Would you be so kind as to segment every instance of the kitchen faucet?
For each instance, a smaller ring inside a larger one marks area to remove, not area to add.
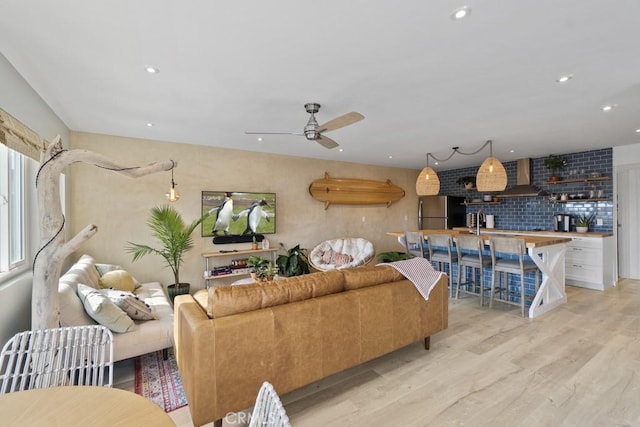
[[[476,235],[480,235],[480,225],[482,220],[484,220],[485,216],[484,211],[485,210],[481,209],[477,212],[476,227]]]

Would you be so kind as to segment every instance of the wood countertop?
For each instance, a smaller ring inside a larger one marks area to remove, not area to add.
[[[481,236],[485,237],[485,244],[489,245],[489,237],[492,235],[496,236],[498,235],[508,237],[524,237],[526,248],[533,248],[571,242],[571,238],[567,234],[569,233],[556,233],[552,236],[540,235],[517,234],[516,232],[508,233],[502,233],[497,230],[489,234],[485,233],[483,233],[481,229]],[[468,235],[468,228],[458,228],[450,230],[420,230],[424,235],[431,234],[451,234],[453,239],[458,235]],[[387,232],[388,235],[397,237],[404,236],[404,232]],[[575,233],[578,234],[585,234],[583,233]]]
[[[494,234],[505,234],[527,236],[549,236],[554,237],[558,236],[575,237],[600,238],[611,237],[614,233],[596,232],[579,233],[577,232],[558,232],[547,230],[536,231],[530,230],[512,230],[492,229],[480,228],[480,234],[485,234],[489,235]],[[453,230],[460,232],[468,232],[468,227],[454,227]]]

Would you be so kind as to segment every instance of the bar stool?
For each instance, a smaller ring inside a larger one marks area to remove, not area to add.
[[[453,282],[452,278],[453,274],[453,263],[458,263],[458,256],[456,252],[452,252],[452,239],[450,234],[446,233],[439,233],[437,234],[430,234],[426,236],[427,244],[428,242],[429,259],[431,263],[438,262],[438,271],[444,271],[442,264],[447,262],[449,265],[449,281],[450,297],[453,298]]]
[[[535,272],[535,287],[537,292],[538,288],[539,270],[533,261],[524,259],[525,249],[525,243],[523,238],[501,237],[490,236],[490,248],[493,272],[492,276],[490,302],[490,308],[493,305],[494,295],[496,291],[495,284],[496,273],[503,272],[507,275],[504,287],[501,285],[497,292],[504,292],[505,296],[501,301],[512,304],[518,304],[509,300],[509,273],[519,274],[521,279],[520,303],[522,316],[525,317],[525,273],[530,272]],[[498,252],[501,256],[497,256]]]
[[[424,242],[425,242],[423,234],[419,231],[415,232],[411,232],[407,231],[405,234],[405,244],[407,252],[417,257],[425,258],[424,247]]]
[[[460,289],[465,284],[467,290],[463,291],[477,295],[479,294],[481,307],[484,307],[484,295],[485,291],[491,289],[484,286],[484,268],[490,267],[492,262],[491,259],[483,257],[484,242],[482,237],[476,235],[470,236],[465,236],[461,235],[456,238],[456,242],[458,261],[458,267],[456,297],[458,300]],[[479,269],[480,276],[480,280],[478,292],[475,292],[476,284],[473,280],[469,281],[467,277],[467,271],[466,267],[472,267],[472,276],[474,278],[476,269]],[[465,282],[461,282],[461,272],[464,269]],[[472,285],[470,292],[467,287]],[[463,250],[468,251],[463,254]]]

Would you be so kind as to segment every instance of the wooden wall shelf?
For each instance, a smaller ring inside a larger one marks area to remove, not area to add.
[[[580,199],[558,200],[554,200],[556,201],[549,200],[546,202],[551,203],[578,203],[591,202],[610,201],[613,199],[609,198],[589,198],[587,199]]]
[[[583,182],[598,181],[610,180],[613,178],[611,177],[599,177],[597,178],[588,178],[574,179],[570,179],[555,181],[548,181],[544,183],[547,184],[551,184],[549,185],[556,184],[579,183]]]
[[[487,202],[481,201],[483,202],[465,202],[461,204],[464,205],[497,205],[501,203],[500,201],[496,202],[490,201],[492,202]]]

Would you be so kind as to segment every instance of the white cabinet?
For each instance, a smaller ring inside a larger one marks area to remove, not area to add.
[[[211,281],[224,279],[244,277],[251,275],[248,268],[234,269],[234,261],[245,259],[252,255],[261,256],[265,258],[269,258],[271,262],[275,264],[275,255],[278,249],[273,248],[269,249],[245,250],[237,250],[221,252],[210,252],[202,254],[205,264],[204,276],[206,288],[209,288]],[[230,280],[226,280],[224,284],[230,284]],[[216,272],[216,270],[228,270],[226,271],[220,271]]]
[[[614,266],[615,268],[615,246],[613,237],[572,237],[572,241],[566,245],[565,264],[565,275],[567,284],[577,286],[598,290],[603,290],[614,285],[615,281]]]

